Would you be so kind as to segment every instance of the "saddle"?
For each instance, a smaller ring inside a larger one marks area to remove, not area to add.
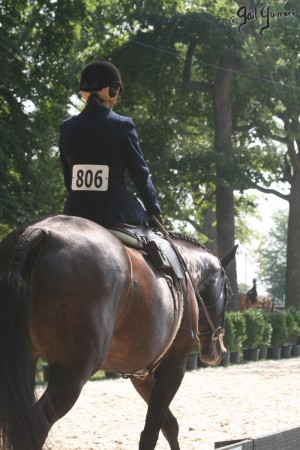
[[[151,228],[149,228],[144,224],[136,226],[127,224],[118,224],[109,227],[109,231],[122,241],[122,243],[127,246],[133,248],[146,252],[155,267],[160,270],[164,270],[168,269],[174,273],[177,279],[181,280],[185,278],[184,271],[180,261],[175,251],[171,245],[162,235],[159,231],[155,231]]]

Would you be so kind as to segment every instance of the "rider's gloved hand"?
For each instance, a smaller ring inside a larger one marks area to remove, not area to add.
[[[162,216],[160,215],[151,215],[149,222],[149,225],[154,228],[157,228],[158,227],[157,220],[161,225],[162,223]]]

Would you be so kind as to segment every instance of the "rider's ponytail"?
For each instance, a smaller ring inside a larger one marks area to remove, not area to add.
[[[89,96],[87,100],[87,104],[85,110],[86,112],[90,113],[94,113],[99,111],[102,107],[102,102],[98,94],[99,93],[93,92]]]

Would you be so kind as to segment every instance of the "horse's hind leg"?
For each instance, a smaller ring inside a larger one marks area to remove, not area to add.
[[[132,378],[131,380],[135,388],[148,405],[148,409],[145,427],[141,435],[139,450],[152,450],[155,448],[160,429],[161,429],[169,444],[171,450],[180,450],[178,439],[179,427],[176,419],[170,411],[169,406],[180,385],[185,372],[185,365],[180,366],[176,365],[166,365],[160,368],[155,378],[150,377],[140,380]]]
[[[41,431],[41,440],[39,450],[41,450],[49,432],[54,423],[66,414],[70,410],[77,400],[86,381],[86,379],[82,379],[73,375],[72,373],[64,368],[54,366],[50,366],[50,373],[48,386],[43,394],[34,407],[35,413],[39,419]]]

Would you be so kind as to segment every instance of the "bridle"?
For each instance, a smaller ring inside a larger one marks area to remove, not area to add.
[[[224,289],[226,290],[225,294],[226,298],[229,290],[230,293],[230,288],[228,279],[225,272],[225,268],[221,267],[221,272],[223,279],[220,291],[218,296],[214,303],[208,306],[206,306],[203,299],[199,293],[188,271],[189,276],[197,301],[199,309],[202,309],[208,323],[211,329],[209,330],[198,332],[198,337],[207,335],[212,334],[211,340],[216,341],[223,337],[225,333],[225,329],[224,325],[225,317],[223,317],[222,324],[221,326],[217,327],[213,323],[209,314],[208,309],[213,308],[219,300],[222,293]]]

